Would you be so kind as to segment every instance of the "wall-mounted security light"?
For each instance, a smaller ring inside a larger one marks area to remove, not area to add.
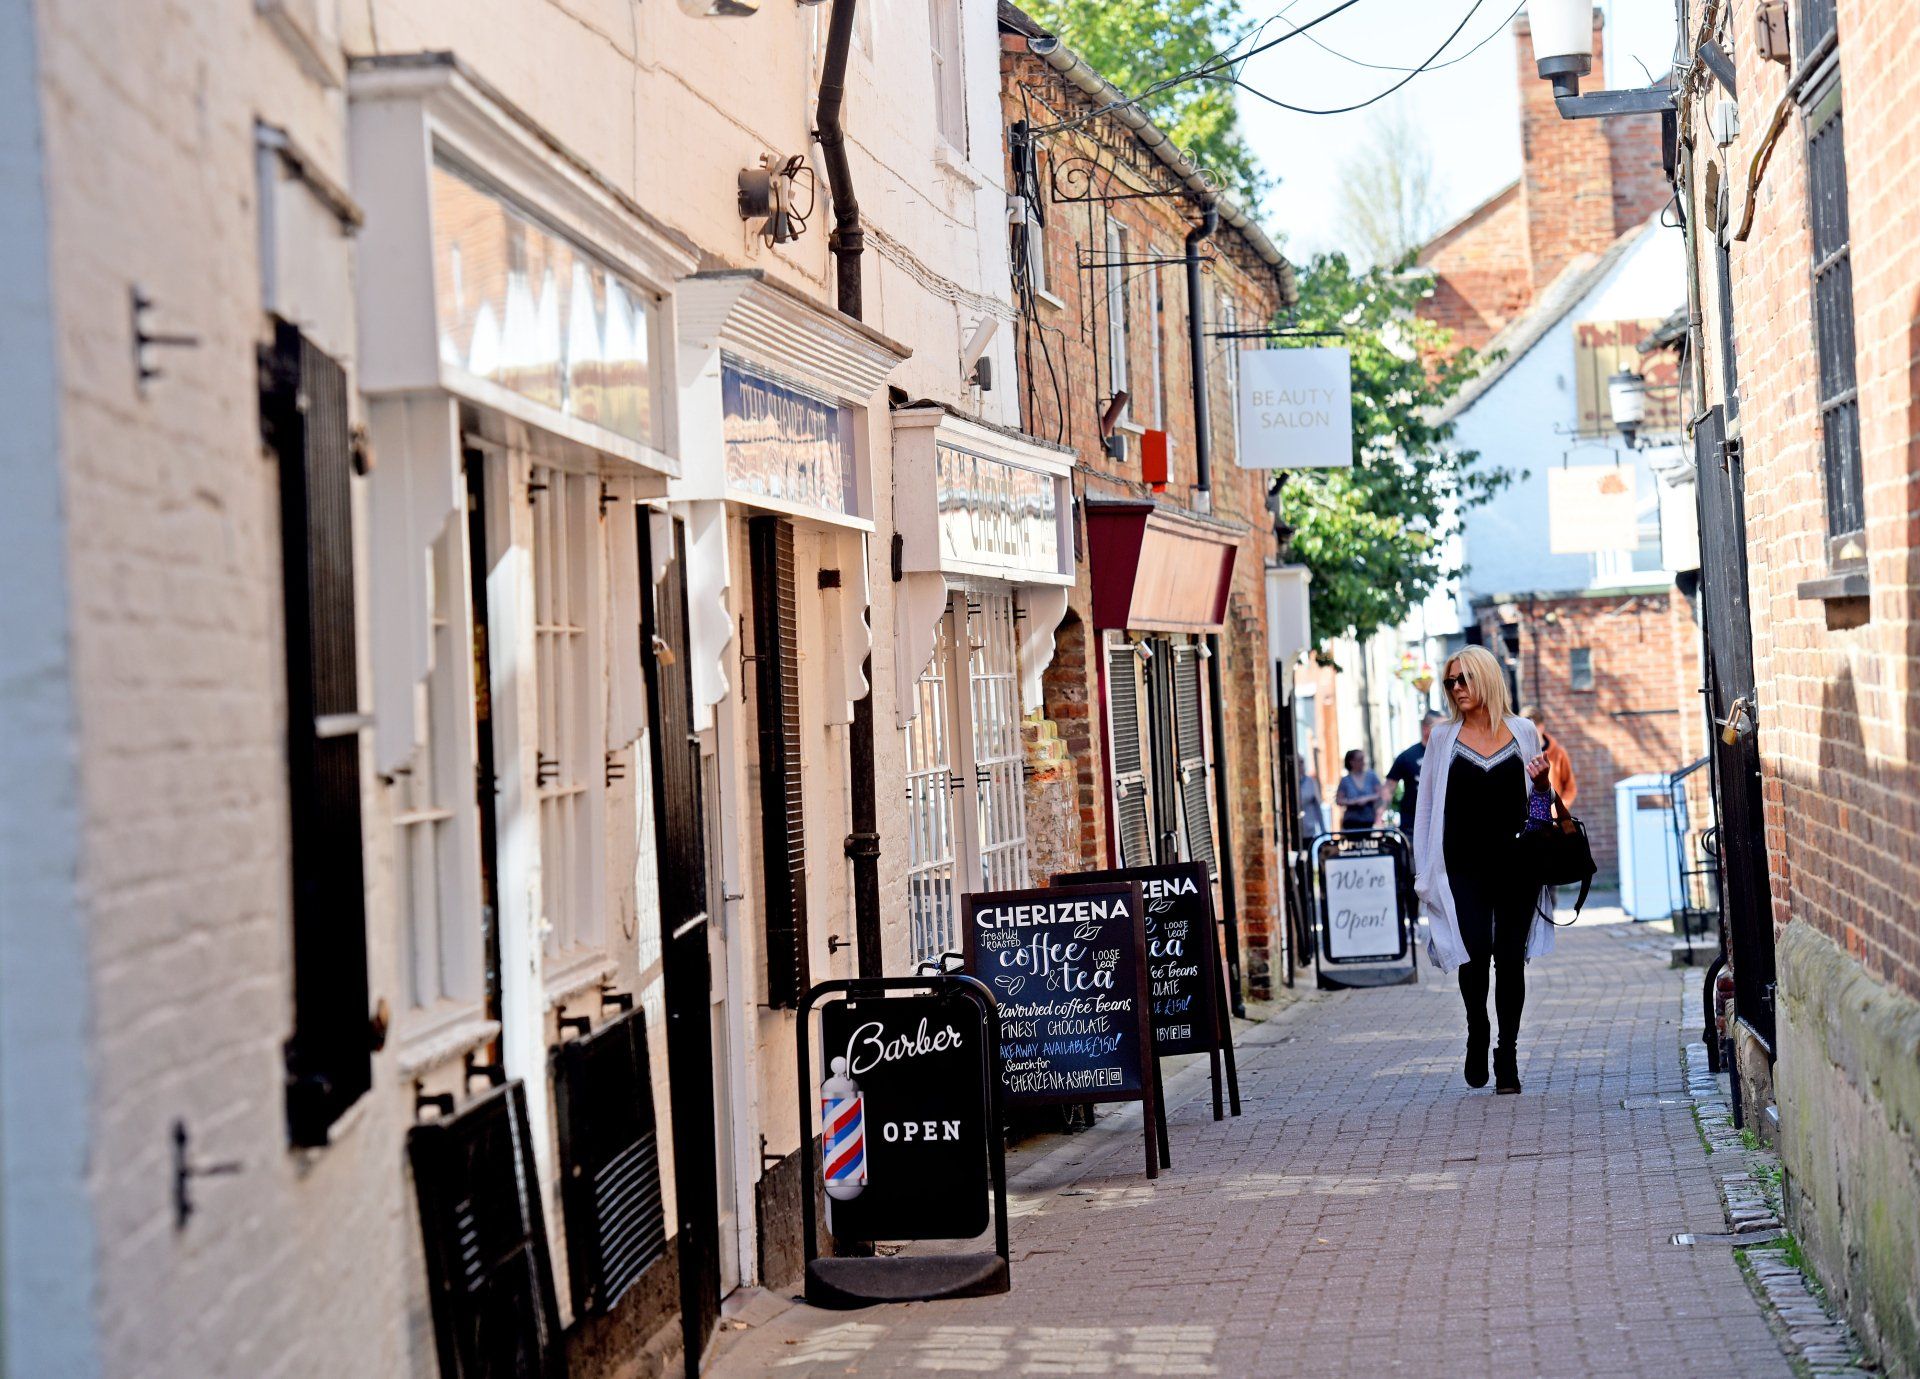
[[[809,171],[800,155],[783,159],[777,154],[761,154],[758,166],[742,170],[738,176],[738,207],[743,220],[760,219],[759,233],[768,247],[796,240],[805,229],[807,216],[796,209],[795,182],[801,174]]]
[[[1603,91],[1582,96],[1579,81],[1592,71],[1594,11],[1590,0],[1529,0],[1527,10],[1538,74],[1552,84],[1557,108],[1563,118],[1574,119],[1618,115],[1670,112],[1675,109],[1671,89],[1657,86],[1621,91]]]

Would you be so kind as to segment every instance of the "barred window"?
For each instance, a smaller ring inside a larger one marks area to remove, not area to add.
[[[1808,188],[1811,231],[1814,329],[1818,363],[1818,389],[1829,538],[1839,544],[1858,537],[1864,528],[1863,489],[1856,375],[1850,244],[1841,88],[1837,70],[1818,85],[1808,107]]]

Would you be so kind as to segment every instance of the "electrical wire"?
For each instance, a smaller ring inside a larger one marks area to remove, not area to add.
[[[1411,68],[1401,65],[1377,63],[1356,58],[1335,48],[1316,36],[1308,34],[1308,41],[1331,55],[1353,65],[1374,70],[1407,73],[1438,71],[1465,61],[1483,48],[1496,37],[1500,36],[1525,7],[1526,0],[1519,0],[1507,17],[1484,37],[1464,52],[1443,62],[1430,63],[1422,67]],[[1283,10],[1275,19],[1285,19]]]
[[[1483,5],[1485,0],[1474,0],[1473,4],[1459,23],[1437,49],[1420,66],[1407,70],[1401,79],[1368,99],[1344,106],[1329,108],[1311,108],[1294,105],[1267,94],[1236,76],[1231,79],[1232,84],[1273,105],[1296,113],[1312,115],[1332,115],[1348,113],[1370,106],[1393,94],[1412,81],[1415,76],[1432,69],[1432,65],[1439,56],[1454,40]],[[1304,32],[1303,28],[1292,33]]]

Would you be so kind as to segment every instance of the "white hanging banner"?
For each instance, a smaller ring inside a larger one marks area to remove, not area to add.
[[[1601,553],[1636,549],[1639,544],[1635,474],[1631,468],[1605,465],[1564,468],[1548,471],[1549,551],[1556,555]]]
[[[1349,467],[1352,463],[1351,359],[1346,348],[1315,347],[1247,350],[1238,353],[1239,466],[1247,469],[1277,469]]]

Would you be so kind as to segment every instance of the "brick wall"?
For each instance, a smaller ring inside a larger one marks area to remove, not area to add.
[[[1097,418],[1114,389],[1107,347],[1106,275],[1080,269],[1084,257],[1105,258],[1107,220],[1126,226],[1129,259],[1178,259],[1198,215],[1190,196],[1180,193],[1132,200],[1072,203],[1049,200],[1045,252],[1047,293],[1015,326],[1023,427],[1077,449],[1079,496],[1142,498],[1154,496],[1140,478],[1138,440],[1128,433],[1126,458],[1116,462],[1101,449]],[[1212,515],[1244,529],[1232,583],[1230,616],[1221,635],[1228,738],[1216,759],[1230,779],[1233,807],[1215,831],[1230,831],[1243,950],[1255,994],[1266,994],[1266,948],[1278,918],[1279,897],[1272,867],[1272,709],[1264,624],[1264,567],[1274,548],[1263,473],[1236,467],[1234,401],[1225,352],[1251,343],[1209,339],[1207,351],[1213,454]],[[1183,509],[1195,503],[1196,478],[1187,292],[1182,264],[1128,268],[1130,419],[1156,428],[1154,390],[1173,447],[1162,501]],[[1108,865],[1104,728],[1097,709],[1099,640],[1092,628],[1090,575],[1083,551],[1075,590],[1044,681],[1047,715],[1076,761],[1080,856],[1086,866]],[[1237,233],[1224,224],[1206,247],[1202,319],[1213,329],[1222,318],[1222,293],[1232,296],[1243,329],[1268,321],[1279,304],[1273,272]],[[1005,119],[1045,122],[1047,101],[1081,115],[1091,106],[1078,91],[1063,86],[1018,36],[1003,36],[1002,70]],[[1164,167],[1115,122],[1098,121],[1083,138],[1044,140],[1040,152],[1042,186],[1048,188],[1054,161],[1098,151],[1105,162],[1126,164],[1116,191],[1166,187]],[[1151,313],[1150,275],[1158,278],[1159,314]]]

